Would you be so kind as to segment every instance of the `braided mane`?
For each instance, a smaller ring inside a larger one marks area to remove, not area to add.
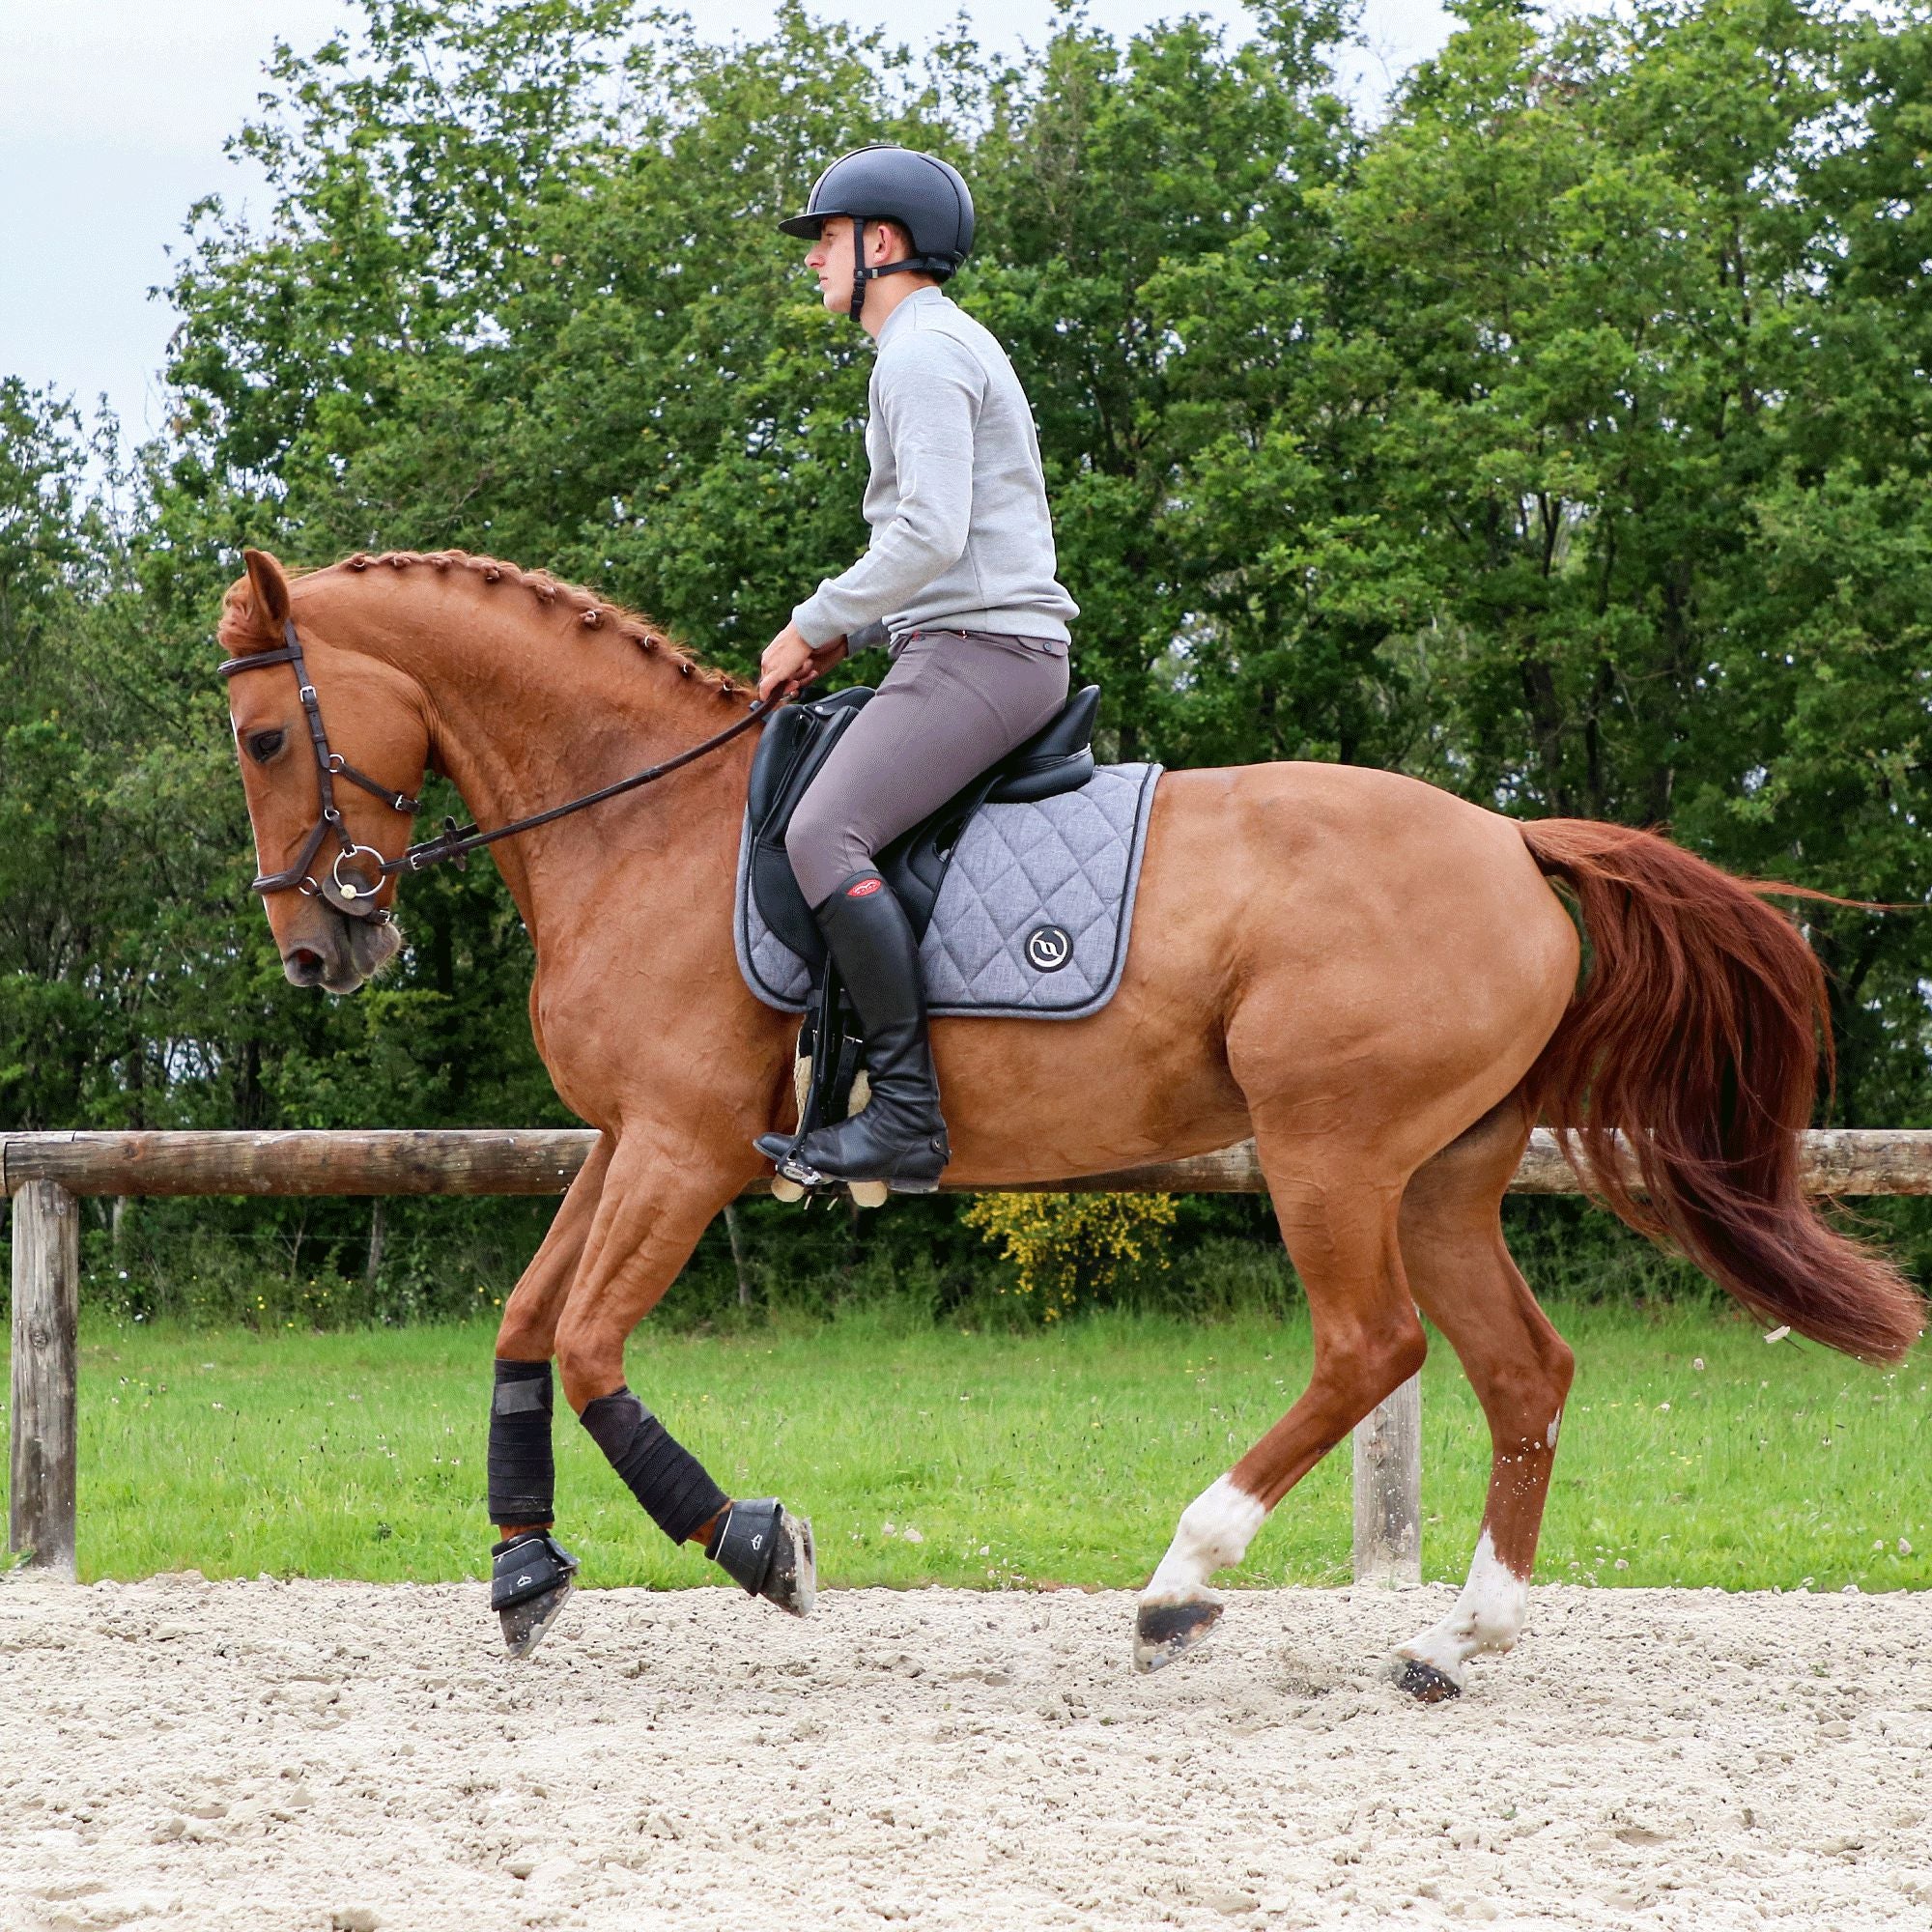
[[[509,562],[454,549],[432,553],[393,552],[377,554],[359,553],[325,569],[361,573],[381,567],[401,571],[414,567],[472,573],[485,584],[526,589],[545,608],[558,606],[577,613],[583,629],[610,629],[686,677],[700,681],[724,698],[751,697],[755,688],[704,662],[669,638],[652,619],[542,571],[530,571]],[[225,633],[240,616],[236,605],[247,602],[246,584],[234,587],[225,598],[219,629]]]

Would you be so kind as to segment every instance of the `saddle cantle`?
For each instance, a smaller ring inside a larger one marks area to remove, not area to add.
[[[786,705],[765,728],[755,753],[748,791],[746,825],[750,895],[770,930],[816,973],[824,953],[822,938],[791,869],[783,839],[794,810],[838,739],[873,695],[872,687],[849,687],[809,703]],[[959,838],[978,809],[989,803],[1027,803],[1080,789],[1096,770],[1090,742],[1100,693],[1097,684],[1079,690],[1046,725],[980,775],[951,800],[878,854],[877,867],[898,895],[916,937],[923,938]]]

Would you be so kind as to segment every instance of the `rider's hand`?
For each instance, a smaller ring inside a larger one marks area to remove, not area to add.
[[[840,637],[814,650],[806,640],[789,622],[766,648],[761,660],[758,697],[768,702],[781,691],[788,695],[830,668],[844,654],[845,639]]]
[[[812,661],[812,649],[792,624],[787,623],[765,649],[761,659],[758,694],[760,699],[769,702],[781,692],[790,693],[810,674]]]

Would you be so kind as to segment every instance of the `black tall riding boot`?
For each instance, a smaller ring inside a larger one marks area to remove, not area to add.
[[[869,1099],[860,1113],[809,1134],[797,1158],[823,1176],[841,1180],[886,1180],[895,1192],[931,1192],[951,1155],[929,1049],[918,946],[897,897],[875,870],[854,874],[813,913],[864,1028]]]

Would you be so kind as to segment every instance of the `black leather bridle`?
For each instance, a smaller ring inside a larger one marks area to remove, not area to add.
[[[448,859],[462,865],[468,853],[633,790],[673,773],[741,735],[778,705],[756,698],[743,718],[696,747],[588,794],[484,833],[475,823],[461,828],[448,817],[439,838],[408,848],[394,859],[385,859],[376,848],[359,844],[349,831],[335,802],[334,781],[339,776],[361,787],[400,813],[412,817],[420,810],[420,801],[368,777],[330,749],[315,688],[309,678],[293,618],[286,619],[284,648],[248,654],[223,661],[218,669],[225,679],[247,670],[287,664],[293,667],[315,757],[321,813],[296,860],[282,871],[258,875],[249,889],[263,895],[293,889],[310,897],[326,895],[325,883],[314,877],[311,867],[332,835],[341,846],[325,882],[337,895],[327,901],[345,916],[379,923],[388,923],[393,913],[374,902],[386,878],[406,870],[413,874]],[[376,861],[373,879],[355,862],[361,853]]]

